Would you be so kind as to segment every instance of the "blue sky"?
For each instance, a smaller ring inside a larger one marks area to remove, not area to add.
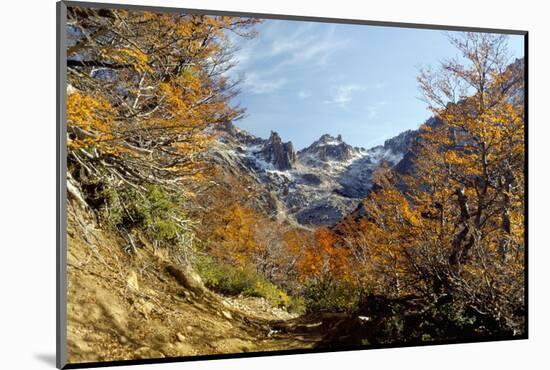
[[[443,59],[457,55],[456,49],[449,43],[445,32],[437,30],[421,30],[415,29],[275,20],[267,20],[257,26],[258,36],[252,40],[230,37],[239,49],[235,56],[237,66],[230,72],[233,78],[241,77],[241,93],[234,100],[247,109],[247,116],[236,125],[260,137],[268,137],[271,130],[279,132],[284,141],[291,140],[297,150],[306,147],[326,132],[333,135],[342,134],[344,140],[352,145],[367,148],[377,145],[405,130],[416,128],[430,116],[425,103],[419,99],[416,77],[421,66],[437,66]],[[523,57],[523,36],[510,35],[508,40],[510,52],[513,57]]]

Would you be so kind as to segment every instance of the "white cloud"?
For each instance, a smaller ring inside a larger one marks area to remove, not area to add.
[[[256,94],[260,94],[269,93],[279,89],[287,83],[286,79],[282,78],[268,79],[261,77],[258,73],[252,72],[246,74],[244,78],[243,85],[252,93]]]
[[[283,56],[284,58],[280,65],[297,64],[311,62],[322,65],[326,63],[330,54],[348,44],[348,40],[335,38],[335,31],[336,29],[334,25],[330,26],[325,32],[316,32],[316,29],[310,24],[305,24],[297,29],[296,31],[284,38],[279,38],[273,41],[268,56],[272,57]]]
[[[342,108],[347,108],[349,104],[352,100],[355,93],[365,90],[365,87],[360,85],[354,84],[348,84],[344,85],[337,86],[334,90],[330,99],[324,102],[328,104],[333,104],[337,105]]]
[[[268,21],[265,27],[259,29],[259,36],[254,39],[240,39],[234,36],[230,36],[230,41],[236,47],[232,59],[235,66],[227,72],[227,76],[233,81],[241,81],[242,89],[254,94],[263,94],[272,92],[279,89],[288,83],[289,67],[308,68],[312,66],[325,66],[332,54],[348,44],[349,40],[338,38],[335,33],[336,29],[335,25],[331,25],[311,23],[305,23],[298,26],[289,27],[288,21]],[[298,91],[298,97],[303,100],[311,96],[311,91]]]
[[[236,66],[242,66],[251,60],[252,56],[252,52],[251,48],[240,48],[235,52],[233,56],[233,60],[236,62]]]
[[[232,43],[236,48],[232,58],[236,65],[234,69],[243,70],[259,61],[263,64],[270,64],[271,60],[275,61],[270,67],[270,73],[274,74],[280,72],[284,66],[308,63],[313,63],[317,65],[325,65],[330,55],[337,50],[349,44],[349,40],[337,38],[335,34],[336,26],[319,25],[308,23],[303,24],[289,32],[286,22],[270,21],[267,28],[261,29],[258,37],[254,39],[239,39],[234,36],[230,37]]]
[[[281,28],[276,25],[280,24],[276,22],[271,25],[267,38],[272,40],[269,49],[265,54],[267,56],[276,56],[288,53],[292,53],[303,47],[307,39],[311,39],[311,29],[313,24],[309,23],[305,23],[296,28],[289,33],[283,34]]]

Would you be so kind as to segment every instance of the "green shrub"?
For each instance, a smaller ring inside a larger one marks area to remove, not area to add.
[[[246,291],[252,290],[255,284],[255,280],[248,271],[239,269],[229,265],[215,261],[215,260],[207,256],[196,257],[195,263],[195,267],[207,287],[222,294],[233,295],[238,295]]]
[[[403,334],[405,327],[405,321],[403,313],[394,313],[394,314],[385,318],[382,325],[382,331],[384,334],[381,339],[382,342],[386,341],[388,337],[393,339],[391,340],[401,340],[405,337]]]
[[[357,305],[359,297],[359,291],[356,287],[349,283],[338,281],[329,278],[311,280],[305,284],[304,296],[306,312],[341,312],[353,310]]]
[[[104,220],[110,225],[118,229],[128,230],[138,228],[144,231],[147,236],[163,245],[177,245],[182,236],[190,232],[182,222],[185,218],[177,196],[169,194],[160,187],[152,185],[146,188],[144,194],[131,187],[124,187],[118,188],[108,187],[102,190],[102,195],[105,200],[102,215]]]
[[[290,305],[291,299],[289,295],[283,290],[278,287],[274,284],[257,275],[258,278],[253,289],[244,293],[252,296],[263,297],[269,301],[273,306],[281,308],[285,308]]]
[[[242,295],[265,298],[273,306],[287,309],[292,308],[298,311],[300,305],[299,300],[293,299],[283,290],[263,277],[251,268],[247,268],[241,269],[225,263],[219,262],[208,256],[200,256],[195,259],[195,268],[201,276],[206,286],[210,289],[219,293],[229,295]]]
[[[289,305],[286,308],[288,312],[300,315],[302,315],[306,313],[306,306],[305,299],[302,297],[297,297],[291,296]]]

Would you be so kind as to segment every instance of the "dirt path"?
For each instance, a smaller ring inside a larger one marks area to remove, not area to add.
[[[145,244],[132,255],[124,251],[126,241],[119,236],[97,228],[85,213],[72,211],[74,207],[69,207],[68,222],[68,314],[68,361],[74,363],[168,357],[267,351],[312,348],[320,342],[331,321],[328,317],[298,317],[271,306],[261,298],[223,297],[207,290],[191,289],[168,272],[171,263],[164,251]]]

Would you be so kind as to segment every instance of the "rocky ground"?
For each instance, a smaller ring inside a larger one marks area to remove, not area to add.
[[[322,340],[325,322],[317,317],[297,317],[283,310],[271,307],[264,299],[245,297],[224,297],[210,292],[201,285],[197,276],[174,264],[163,249],[156,249],[137,236],[134,244],[141,246],[134,251],[124,238],[99,228],[91,215],[80,210],[77,206],[68,205],[68,304],[67,308],[68,362],[74,363],[168,357],[300,349],[313,347]]]

